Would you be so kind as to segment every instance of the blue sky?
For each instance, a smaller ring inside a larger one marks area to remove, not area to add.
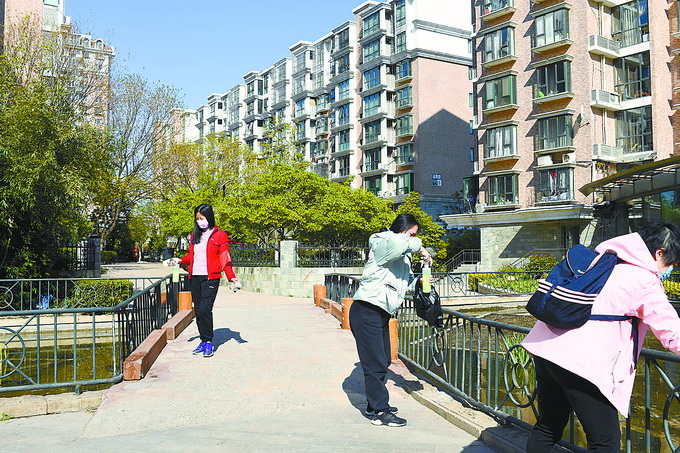
[[[128,72],[142,75],[151,81],[173,86],[183,92],[185,107],[196,108],[203,104],[211,93],[222,93],[243,81],[243,75],[252,70],[263,70],[283,57],[290,56],[289,47],[299,41],[314,41],[348,20],[354,20],[352,10],[364,0],[163,0],[65,0],[65,11],[80,31],[102,39],[116,48],[116,65]]]

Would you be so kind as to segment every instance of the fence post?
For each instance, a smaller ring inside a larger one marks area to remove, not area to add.
[[[190,291],[178,291],[178,311],[187,310],[193,310],[192,301],[192,295]]]
[[[320,305],[320,299],[325,298],[326,298],[326,286],[322,285],[314,285],[313,290],[313,292],[314,302],[317,307]]]
[[[349,313],[351,306],[354,300],[353,298],[342,298],[342,329],[350,330],[350,326]]]
[[[101,267],[101,240],[99,236],[93,233],[87,240],[86,265],[86,270],[100,271]],[[100,277],[99,273],[96,277]]]
[[[398,358],[398,351],[399,347],[398,342],[398,320],[395,318],[391,318],[389,321],[389,327],[388,325],[389,331],[390,342],[391,356],[391,361],[396,361]]]

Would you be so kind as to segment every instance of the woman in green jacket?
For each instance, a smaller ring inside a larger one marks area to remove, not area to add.
[[[350,326],[356,342],[360,362],[363,369],[367,402],[366,414],[374,425],[397,426],[405,426],[406,420],[397,416],[397,408],[389,406],[389,394],[385,384],[387,371],[391,361],[388,321],[396,312],[403,302],[406,292],[414,289],[415,279],[411,269],[411,253],[417,252],[425,262],[431,262],[431,255],[422,245],[421,239],[415,237],[420,226],[412,214],[399,214],[388,230],[373,234],[369,240],[369,256],[363,271],[360,285],[354,296],[354,302],[350,309]]]

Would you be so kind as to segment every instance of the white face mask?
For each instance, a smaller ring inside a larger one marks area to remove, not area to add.
[[[207,229],[209,225],[208,221],[204,219],[205,220],[197,220],[196,222],[200,229],[205,230]]]

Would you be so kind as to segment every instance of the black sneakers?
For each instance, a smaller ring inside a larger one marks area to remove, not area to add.
[[[373,410],[370,406],[365,410],[364,414],[368,417],[372,417],[376,415],[376,413],[374,409]],[[388,411],[393,413],[394,414],[398,414],[398,408],[393,406],[390,406],[388,410]]]
[[[408,422],[404,419],[399,417],[392,412],[388,410],[376,413],[374,417],[371,422],[374,425],[378,426],[382,425],[390,427],[398,427],[405,426]]]

